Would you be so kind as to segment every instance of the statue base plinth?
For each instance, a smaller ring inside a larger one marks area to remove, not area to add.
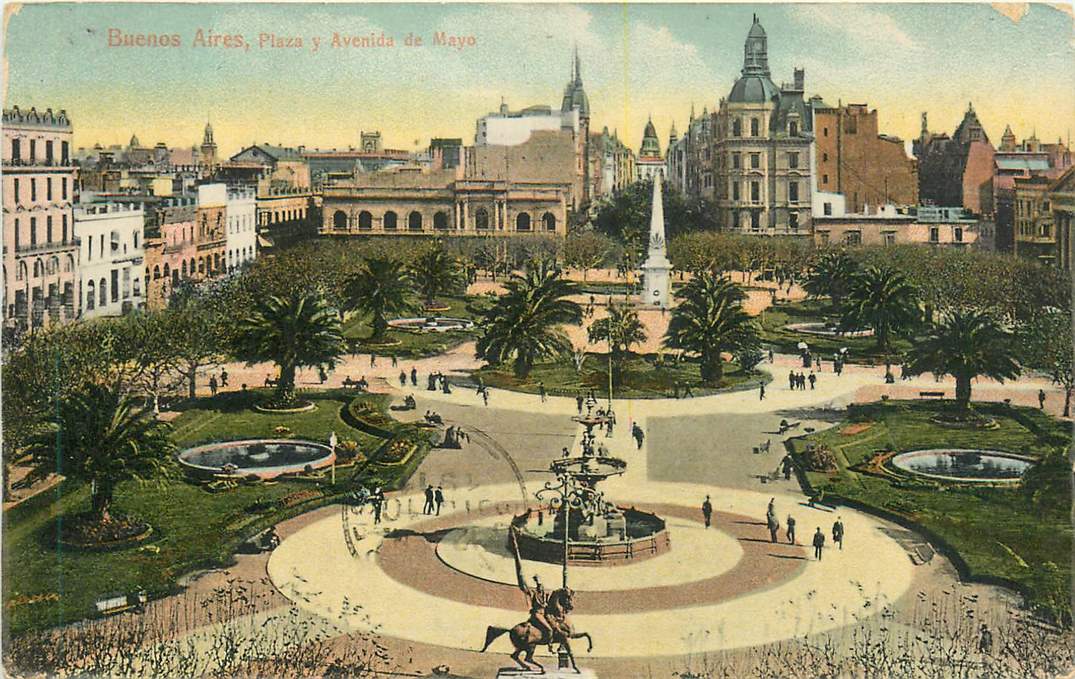
[[[598,679],[596,674],[591,670],[585,668],[581,668],[577,671],[569,669],[559,669],[546,667],[545,671],[535,670],[524,670],[520,668],[501,668],[496,675],[496,679],[526,679],[534,677],[541,677],[545,679]]]

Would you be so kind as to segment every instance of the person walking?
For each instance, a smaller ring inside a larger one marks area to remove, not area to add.
[[[786,481],[790,480],[791,475],[793,468],[793,462],[790,453],[783,458],[782,463],[782,470]]]
[[[684,384],[684,398],[693,398],[693,393],[689,382]]]
[[[771,363],[775,362],[774,361],[774,352],[771,346],[768,350],[768,361]]]
[[[766,384],[762,383],[759,386],[759,400],[764,400],[765,398],[765,385]]]
[[[794,370],[790,370],[788,375],[789,385],[789,390],[794,390],[796,387],[796,375]]]
[[[789,544],[796,545],[796,541],[795,528],[796,522],[793,516],[789,514],[787,520],[786,536]]]
[[[435,494],[433,486],[430,483],[424,491],[425,502],[423,508],[423,514],[428,515],[432,514],[434,510]]]
[[[209,385],[211,392],[212,396],[217,396],[218,386],[216,375],[212,375],[209,380]]]
[[[584,399],[580,392],[576,397],[577,413],[582,416]]]
[[[544,404],[547,400],[547,393],[545,388],[543,382],[538,382],[538,388],[540,400]]]
[[[704,520],[705,529],[711,527],[712,507],[709,494],[707,495],[701,507]]]
[[[406,387],[407,381],[407,376],[405,371],[401,371],[399,375],[399,380],[401,388]]]
[[[371,368],[376,366],[376,354],[371,352],[370,357],[370,366]]]
[[[398,366],[398,358],[394,353],[391,357],[391,365],[393,368]]]
[[[229,375],[226,369],[223,369],[221,374],[220,387],[222,388],[228,386],[228,379]]]
[[[1043,410],[1046,398],[1046,395],[1043,389],[1039,389],[1038,395],[1039,409]]]
[[[632,424],[632,434],[636,441],[638,451],[642,448],[644,441],[645,436],[644,432],[638,424],[637,422]]]
[[[383,505],[385,501],[385,497],[382,489],[378,487],[370,498],[370,502],[374,513],[374,524],[376,525],[381,523],[381,517]]]
[[[484,405],[488,407],[489,401],[489,392],[488,387],[482,387],[482,396]]]
[[[780,526],[779,522],[774,513],[767,515],[768,529],[770,533],[772,543],[777,543]]]
[[[812,542],[814,549],[815,559],[820,561],[822,557],[822,553],[825,543],[825,536],[822,532],[820,527],[817,527]]]
[[[417,372],[415,367],[412,367],[410,374],[410,379],[412,387],[416,387],[418,383],[417,378]]]
[[[570,457],[570,452],[569,448],[565,446],[565,447],[562,448],[562,458],[566,458]]]
[[[436,509],[436,515],[439,516],[441,512],[441,508],[445,500],[442,487],[439,484],[435,490],[434,498]]]
[[[810,390],[814,390],[816,385],[817,377],[815,373],[812,370],[809,374],[808,379],[810,387]]]
[[[775,498],[771,498],[767,508],[767,516],[775,516]]]
[[[842,550],[842,546],[844,537],[844,525],[841,518],[838,516],[832,527],[833,543],[839,545],[839,549]]]

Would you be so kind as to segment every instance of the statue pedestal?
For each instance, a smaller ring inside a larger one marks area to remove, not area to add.
[[[541,677],[544,679],[598,679],[596,674],[591,670],[584,668],[580,668],[578,672],[570,669],[557,669],[546,666],[544,673],[537,670],[523,670],[519,668],[501,668],[496,675],[496,679],[527,679],[535,677]]]

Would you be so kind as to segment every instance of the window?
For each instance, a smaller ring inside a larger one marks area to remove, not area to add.
[[[62,165],[66,166],[70,164],[69,161],[69,144],[66,140],[61,143],[61,159]]]
[[[397,230],[397,225],[398,217],[396,213],[391,211],[385,213],[383,220],[383,228],[386,230]]]
[[[822,155],[822,160],[823,162],[827,162],[829,159],[827,152],[823,152]]]
[[[37,245],[37,217],[30,217],[30,243],[31,247],[32,247]]]
[[[132,236],[133,248],[137,249],[139,246],[139,233],[137,230],[132,232]]]
[[[13,162],[17,164],[21,161],[21,139],[12,139],[12,158]]]
[[[788,216],[788,226],[791,231],[797,231],[799,227],[799,214],[796,212],[790,212]]]
[[[51,177],[46,179],[46,199],[51,202],[53,195],[53,181]]]
[[[797,169],[799,166],[799,153],[787,153],[788,167],[791,169]]]
[[[789,124],[789,136],[798,136],[798,123],[792,120]]]
[[[412,211],[408,217],[408,230],[413,231],[421,231],[423,226],[423,218],[421,213],[417,211]]]
[[[954,227],[954,241],[958,243],[963,241],[963,231],[962,227]]]
[[[433,221],[433,228],[436,230],[447,230],[449,227],[449,220],[446,212],[442,211],[439,211],[434,214]]]
[[[67,200],[68,195],[67,182],[67,178],[61,178],[61,200]]]
[[[528,213],[523,212],[518,214],[516,220],[516,227],[517,231],[530,231],[531,227],[531,219]]]
[[[884,232],[883,235],[883,239],[884,245],[889,246],[896,244],[896,236],[895,232]]]
[[[741,165],[741,153],[731,153],[731,165],[733,169],[740,169]]]
[[[760,212],[755,210],[751,212],[751,230],[760,230]]]
[[[46,164],[52,165],[54,157],[53,156],[53,142],[50,140],[46,140],[45,146]]]
[[[857,118],[853,117],[846,117],[844,127],[844,132],[848,134],[857,134]]]
[[[817,233],[819,240],[822,245],[827,245],[830,241],[830,235],[828,231],[819,231]]]
[[[87,310],[92,310],[95,308],[96,296],[95,297],[96,288],[94,280],[88,281],[86,286],[87,290],[87,297],[86,306]]]
[[[556,217],[550,212],[546,212],[542,217],[542,221],[545,231],[552,232],[556,230]]]
[[[737,201],[740,200],[740,187],[739,182],[733,181],[732,186],[732,194],[733,200]]]
[[[347,230],[347,214],[341,210],[337,210],[333,215],[333,228],[336,230]]]
[[[489,230],[489,212],[484,208],[479,208],[475,214],[475,228],[478,230]]]
[[[20,243],[21,239],[20,234],[20,226],[18,218],[15,218],[13,225],[14,235],[14,245],[17,252],[20,247]]]
[[[31,201],[37,201],[37,180],[33,178],[30,180],[31,194]]]
[[[732,131],[732,137],[738,137],[742,136],[741,120],[737,118],[733,120]]]
[[[19,204],[21,198],[20,193],[20,180],[17,178],[13,178],[13,192],[15,199],[16,204]]]
[[[824,137],[828,137],[829,135],[828,133],[829,131],[827,127],[825,128],[823,128],[823,135]]]
[[[756,169],[760,168],[760,153],[751,153],[750,156],[750,165],[751,169]]]
[[[750,183],[751,191],[751,202],[758,202],[760,199],[760,182],[753,181]]]
[[[68,224],[67,213],[62,216],[62,238],[64,243],[69,243],[68,230]]]
[[[53,243],[53,218],[51,214],[46,217],[46,243]]]
[[[939,242],[939,228],[935,226],[930,228],[929,233],[929,240],[931,243],[935,243]]]
[[[832,204],[828,202],[823,204],[823,214],[826,216],[832,216]]]
[[[751,136],[755,137],[759,136],[760,122],[758,118],[751,118],[750,124],[751,132]]]
[[[862,236],[861,231],[847,231],[845,238],[846,244],[850,246],[854,246],[861,245],[862,241]]]
[[[790,182],[788,186],[788,194],[790,202],[799,202],[799,182]]]
[[[824,184],[828,184],[829,180],[829,176],[827,174],[823,174],[822,177],[822,183]]]
[[[367,211],[362,211],[359,215],[359,230],[372,230],[372,214]]]
[[[36,160],[36,140],[31,139],[29,145],[29,161],[33,164]]]

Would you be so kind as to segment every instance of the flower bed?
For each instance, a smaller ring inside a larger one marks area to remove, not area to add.
[[[411,456],[418,447],[418,443],[406,437],[400,437],[387,441],[373,458],[378,462],[384,464],[396,465],[405,463]]]
[[[153,535],[152,527],[144,521],[113,513],[109,520],[101,521],[95,516],[88,514],[82,514],[67,518],[62,524],[59,540],[61,545],[85,550],[105,550],[121,548],[141,542]]]

